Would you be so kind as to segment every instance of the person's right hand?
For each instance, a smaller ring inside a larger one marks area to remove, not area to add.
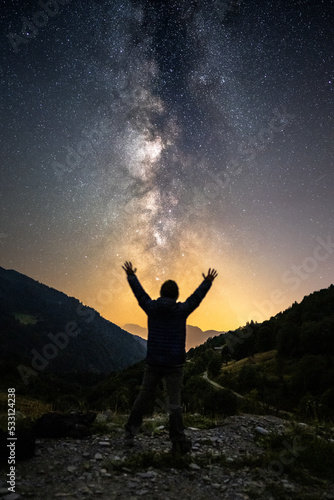
[[[218,272],[214,269],[209,268],[207,276],[203,275],[205,274],[203,272],[202,275],[204,279],[212,282],[218,275]]]
[[[131,262],[126,261],[122,267],[128,275],[135,274],[135,273],[137,270],[137,268],[133,269],[133,267]]]

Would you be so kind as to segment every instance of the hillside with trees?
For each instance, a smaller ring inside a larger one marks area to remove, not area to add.
[[[243,327],[209,339],[202,345],[189,351],[188,356],[192,371],[199,376],[207,366],[210,376],[220,385],[247,396],[254,401],[258,401],[285,411],[297,412],[306,417],[324,419],[330,419],[334,413],[334,286],[332,285],[327,289],[315,292],[303,299],[301,303],[295,302],[291,307],[262,323],[251,322]]]
[[[36,281],[15,271],[0,268],[0,347],[1,371],[6,379],[11,368],[14,386],[23,381],[26,385],[43,372],[61,375],[68,373],[83,373],[108,374],[122,370],[146,357],[146,341],[123,330],[116,325],[102,318],[98,312],[85,306],[76,299]]]

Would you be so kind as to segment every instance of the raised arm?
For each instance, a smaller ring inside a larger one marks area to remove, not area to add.
[[[217,277],[218,274],[216,270],[210,268],[206,277],[203,272],[202,276],[204,279],[200,286],[196,289],[194,293],[183,303],[183,307],[188,315],[192,312],[198,307],[212,285],[213,280]]]
[[[152,300],[148,294],[146,293],[135,274],[137,270],[136,267],[134,270],[131,262],[125,262],[122,267],[126,272],[129,284],[140,306],[147,314],[149,306],[152,302]]]

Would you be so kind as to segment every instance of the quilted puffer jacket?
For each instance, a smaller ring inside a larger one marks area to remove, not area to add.
[[[139,304],[148,316],[148,324],[147,363],[151,365],[168,366],[182,365],[185,361],[186,319],[199,305],[212,285],[212,281],[204,280],[201,284],[195,291],[186,301],[182,303],[167,297],[160,297],[156,300],[152,300],[143,288],[138,279],[134,274],[128,275],[128,281],[133,292]]]

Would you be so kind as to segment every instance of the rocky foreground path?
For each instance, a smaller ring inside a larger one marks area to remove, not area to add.
[[[16,463],[16,493],[8,493],[3,473],[0,482],[0,500],[36,499],[41,500],[61,499],[72,500],[99,499],[103,500],[136,499],[140,498],[154,500],[206,500],[210,499],[241,500],[261,499],[266,500],[297,499],[301,500],[334,499],[334,483],[328,481],[292,479],[286,472],[284,463],[266,462],[258,466],[248,460],[261,456],[265,451],[261,437],[273,432],[282,434],[291,425],[287,421],[271,416],[237,415],[228,418],[215,428],[202,430],[191,427],[186,430],[193,443],[193,450],[187,457],[177,460],[170,453],[171,448],[166,428],[155,421],[154,432],[145,431],[138,436],[136,445],[128,450],[124,448],[122,440],[123,432],[122,427],[111,420],[108,424],[110,431],[102,434],[94,434],[84,439],[37,439],[35,456],[28,460]],[[299,459],[291,441],[290,452],[290,462]],[[289,462],[285,452],[285,461]]]

